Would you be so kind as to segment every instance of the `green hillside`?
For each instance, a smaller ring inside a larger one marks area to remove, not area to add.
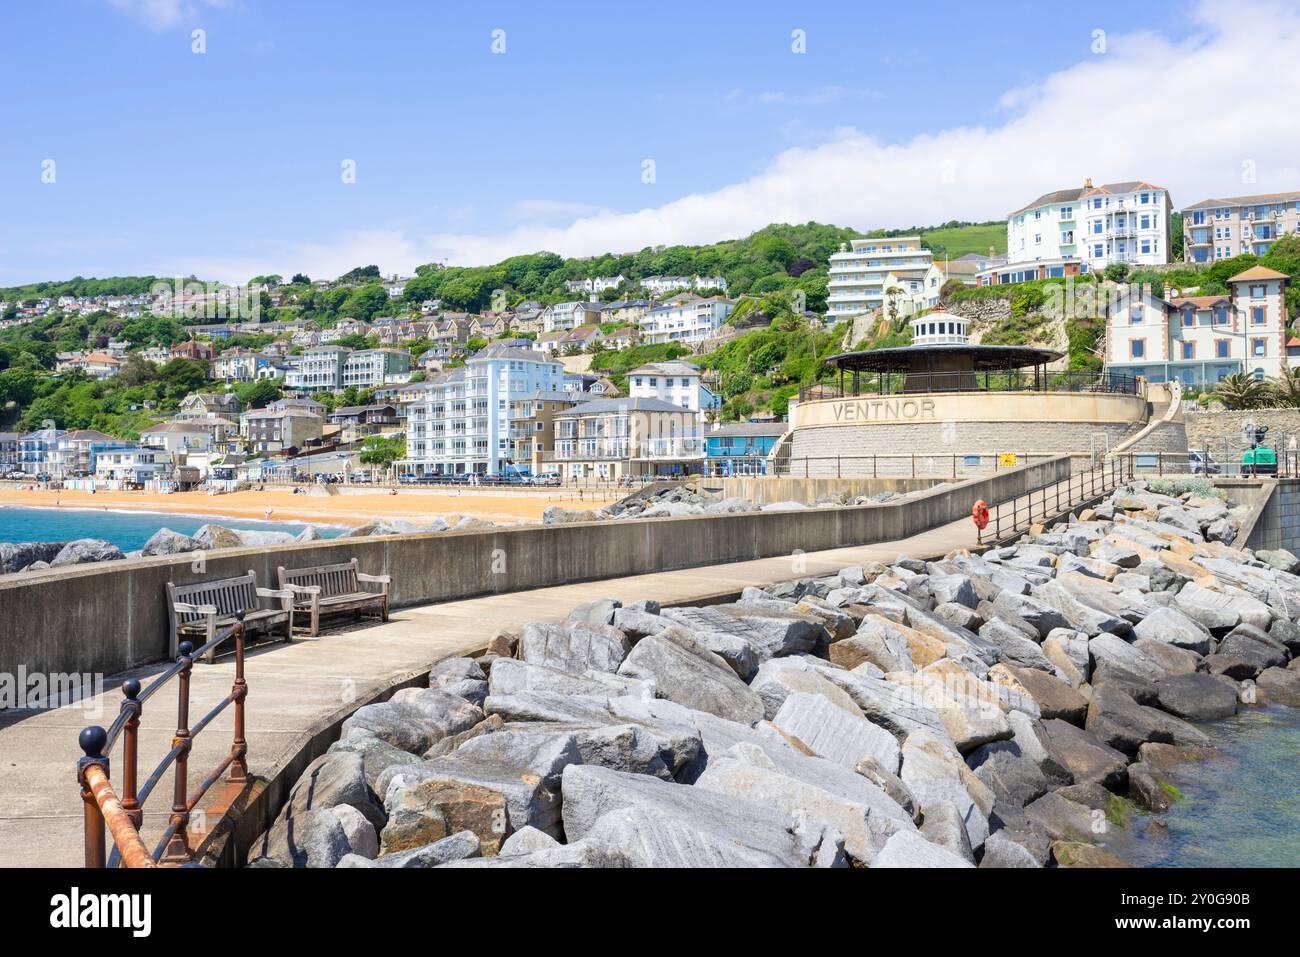
[[[1006,225],[1004,221],[990,223],[967,225],[950,228],[944,227],[922,231],[921,236],[934,252],[936,260],[945,257],[955,259],[970,253],[987,254],[991,245],[996,255],[1006,252]]]

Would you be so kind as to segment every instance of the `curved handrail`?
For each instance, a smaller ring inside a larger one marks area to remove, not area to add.
[[[85,860],[88,867],[105,867],[104,827],[106,822],[114,844],[107,866],[148,867],[156,863],[187,864],[193,856],[186,837],[190,814],[223,773],[229,770],[231,783],[247,782],[247,743],[244,736],[244,702],[248,693],[244,672],[245,625],[242,611],[234,624],[196,650],[189,641],[180,643],[178,659],[143,689],[138,679],[128,679],[122,687],[124,697],[118,715],[108,730],[95,725],[82,730],[79,741],[85,756],[78,761],[78,776],[85,808]],[[144,702],[174,678],[178,678],[177,727],[171,748],[137,792],[138,734]],[[230,692],[193,725],[189,726],[190,678],[194,660],[232,638],[235,642],[235,679]],[[187,791],[188,758],[194,738],[231,704],[235,706],[233,741],[229,753],[192,793]],[[168,770],[175,768],[171,817],[159,847],[150,854],[140,836],[144,804]],[[120,736],[124,742],[123,760],[125,767],[123,794],[120,800],[109,781],[109,753]]]

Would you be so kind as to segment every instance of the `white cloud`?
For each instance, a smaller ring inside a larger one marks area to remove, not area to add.
[[[823,221],[862,229],[1000,217],[1044,192],[1084,183],[1144,179],[1170,188],[1176,207],[1210,197],[1300,189],[1300,70],[1300,11],[1262,0],[1244,0],[1226,10],[1206,1],[1192,12],[1197,36],[1177,42],[1153,33],[1111,34],[1105,55],[1093,55],[1030,86],[1010,91],[1002,100],[1008,116],[1000,125],[960,127],[921,134],[905,142],[888,143],[857,129],[840,130],[818,145],[784,150],[755,176],[717,190],[652,205],[658,186],[646,186],[647,208],[632,212],[589,211],[562,225],[526,222],[496,233],[451,232],[423,236],[399,229],[356,233],[332,243],[287,247],[271,253],[275,263],[243,268],[244,277],[273,268],[336,275],[359,263],[378,262],[383,269],[409,271],[419,263],[445,259],[454,264],[482,264],[515,254],[546,249],[572,256],[634,250],[647,245],[708,242],[740,236],[771,222]],[[1253,162],[1257,181],[1242,181],[1246,161]]]
[[[223,7],[228,5],[228,0],[170,0],[108,0],[109,4],[139,20],[152,29],[160,31],[168,29],[184,21],[188,23],[196,16],[202,7]]]

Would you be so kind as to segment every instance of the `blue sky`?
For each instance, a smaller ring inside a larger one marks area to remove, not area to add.
[[[1171,70],[1192,43],[1209,55],[1232,41],[1227,27],[1190,3],[1093,3],[1046,10],[1039,3],[591,3],[301,2],[294,0],[59,0],[6,6],[6,45],[0,64],[0,284],[88,275],[182,271],[237,282],[258,271],[332,270],[372,261],[391,273],[434,258],[470,263],[547,246],[568,254],[742,235],[769,218],[827,220],[857,227],[902,226],[951,218],[995,218],[1042,191],[1096,178],[1177,179],[1167,156],[1152,148],[1149,169],[1141,149],[1048,143],[1020,177],[1006,174],[1027,158],[1013,146],[1019,125],[1057,110],[1084,115],[1090,83],[1113,110],[1115,89],[1151,94],[1149,52],[1134,53],[1135,35]],[[942,135],[957,173],[901,203],[890,188],[888,166],[836,166],[861,161],[888,164],[890,151],[917,151]],[[963,148],[961,133],[1006,136],[1003,160]],[[1095,30],[1105,29],[1114,49],[1101,58],[1089,47]],[[1216,161],[1237,193],[1235,154]],[[357,183],[340,182],[344,159],[356,160]],[[192,53],[192,29],[206,30],[206,53]],[[794,29],[806,30],[807,53],[790,51]],[[1282,182],[1295,170],[1272,161],[1266,173]],[[41,183],[42,161],[55,160],[55,183]],[[490,51],[495,29],[505,30],[505,54]],[[655,161],[655,182],[641,181],[645,159]],[[1237,16],[1254,16],[1254,1],[1233,5]],[[1196,187],[1216,188],[1212,169]]]

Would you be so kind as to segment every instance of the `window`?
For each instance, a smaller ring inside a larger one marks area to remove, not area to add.
[[[1140,218],[1140,228],[1145,229],[1151,228],[1151,216],[1147,214],[1143,214]]]
[[[1226,339],[1217,339],[1215,342],[1215,352],[1216,358],[1229,358],[1230,354],[1230,342]]]
[[[1140,324],[1143,320],[1143,308],[1142,304],[1132,305],[1130,312],[1132,324]]]
[[[1251,325],[1261,325],[1265,323],[1266,319],[1266,312],[1265,307],[1259,306],[1253,306],[1251,309]]]
[[[1185,360],[1190,360],[1195,358],[1195,343],[1192,341],[1185,341],[1181,343],[1181,358]]]
[[[1182,311],[1182,325],[1185,327],[1190,327],[1194,326],[1195,312],[1191,309],[1187,309]]]
[[[1139,359],[1145,357],[1145,339],[1130,339],[1130,358]]]
[[[1262,337],[1251,339],[1251,353],[1253,357],[1260,358],[1266,357],[1267,353],[1267,339]]]
[[[1214,322],[1221,325],[1225,325],[1229,322],[1228,308],[1222,305],[1217,307],[1214,312]]]

